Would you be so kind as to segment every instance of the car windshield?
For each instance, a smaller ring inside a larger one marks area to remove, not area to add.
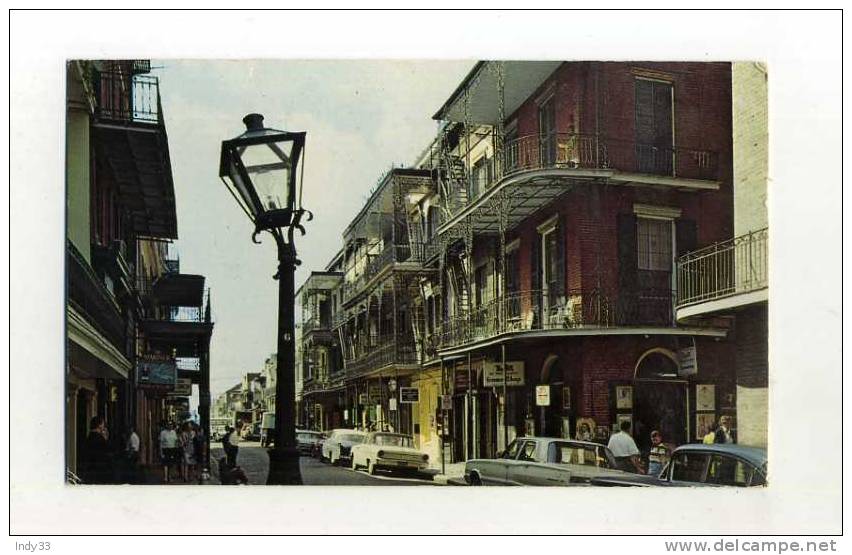
[[[409,436],[386,434],[378,434],[374,436],[374,443],[378,445],[401,447],[411,447],[411,439]]]
[[[339,441],[344,441],[352,443],[362,443],[364,440],[364,436],[359,434],[344,434],[338,437]]]

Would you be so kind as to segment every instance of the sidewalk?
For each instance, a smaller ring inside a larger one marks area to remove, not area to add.
[[[437,469],[438,473],[433,476],[433,482],[444,485],[467,485],[464,479],[464,473],[465,465],[464,461],[459,463],[449,463],[445,465],[445,473],[441,473],[441,468]]]

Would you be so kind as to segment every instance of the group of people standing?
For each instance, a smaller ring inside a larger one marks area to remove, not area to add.
[[[161,463],[163,467],[163,483],[171,483],[170,469],[175,466],[183,482],[189,482],[201,478],[201,466],[205,459],[206,440],[202,428],[193,421],[186,421],[177,430],[174,423],[168,422],[162,424],[159,436],[159,452]]]
[[[111,436],[103,416],[95,416],[90,420],[89,431],[83,446],[82,460],[78,469],[80,479],[85,483],[100,484],[139,483],[140,479],[138,468],[140,443],[139,437],[132,427],[127,432],[122,450],[121,444],[111,440]]]
[[[619,469],[628,472],[641,474],[658,475],[669,461],[672,449],[666,444],[660,431],[654,429],[650,434],[651,446],[648,453],[647,469],[643,463],[640,452],[633,438],[630,434],[631,426],[629,422],[623,421],[620,425],[620,430],[611,436],[607,445],[615,458]],[[724,415],[718,422],[711,425],[708,432],[702,439],[703,443],[733,443],[733,437],[730,427],[730,418]]]

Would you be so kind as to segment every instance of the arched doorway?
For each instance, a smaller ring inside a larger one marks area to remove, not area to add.
[[[640,450],[644,452],[650,448],[650,431],[659,430],[662,434],[665,442],[678,445],[688,442],[687,381],[678,377],[678,366],[675,354],[665,349],[658,348],[646,352],[639,359],[635,368],[634,387],[635,406],[634,411],[634,437]]]

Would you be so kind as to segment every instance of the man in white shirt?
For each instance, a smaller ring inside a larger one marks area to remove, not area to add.
[[[629,421],[622,421],[620,425],[620,431],[612,435],[607,446],[615,458],[618,465],[619,469],[629,472],[644,473],[641,466],[638,447],[629,433],[631,427]]]
[[[241,433],[243,425],[241,421],[238,421],[235,430],[231,431],[227,438],[227,442],[226,455],[228,466],[232,468],[236,466],[237,457],[239,449],[239,444],[241,440]]]
[[[164,470],[164,483],[170,483],[169,472],[169,467],[179,462],[176,456],[177,444],[177,436],[173,423],[169,422],[159,434],[159,444],[160,454]]]
[[[127,471],[127,481],[130,483],[138,483],[138,467],[140,447],[140,439],[134,428],[131,426],[126,445],[126,455],[128,468]]]

